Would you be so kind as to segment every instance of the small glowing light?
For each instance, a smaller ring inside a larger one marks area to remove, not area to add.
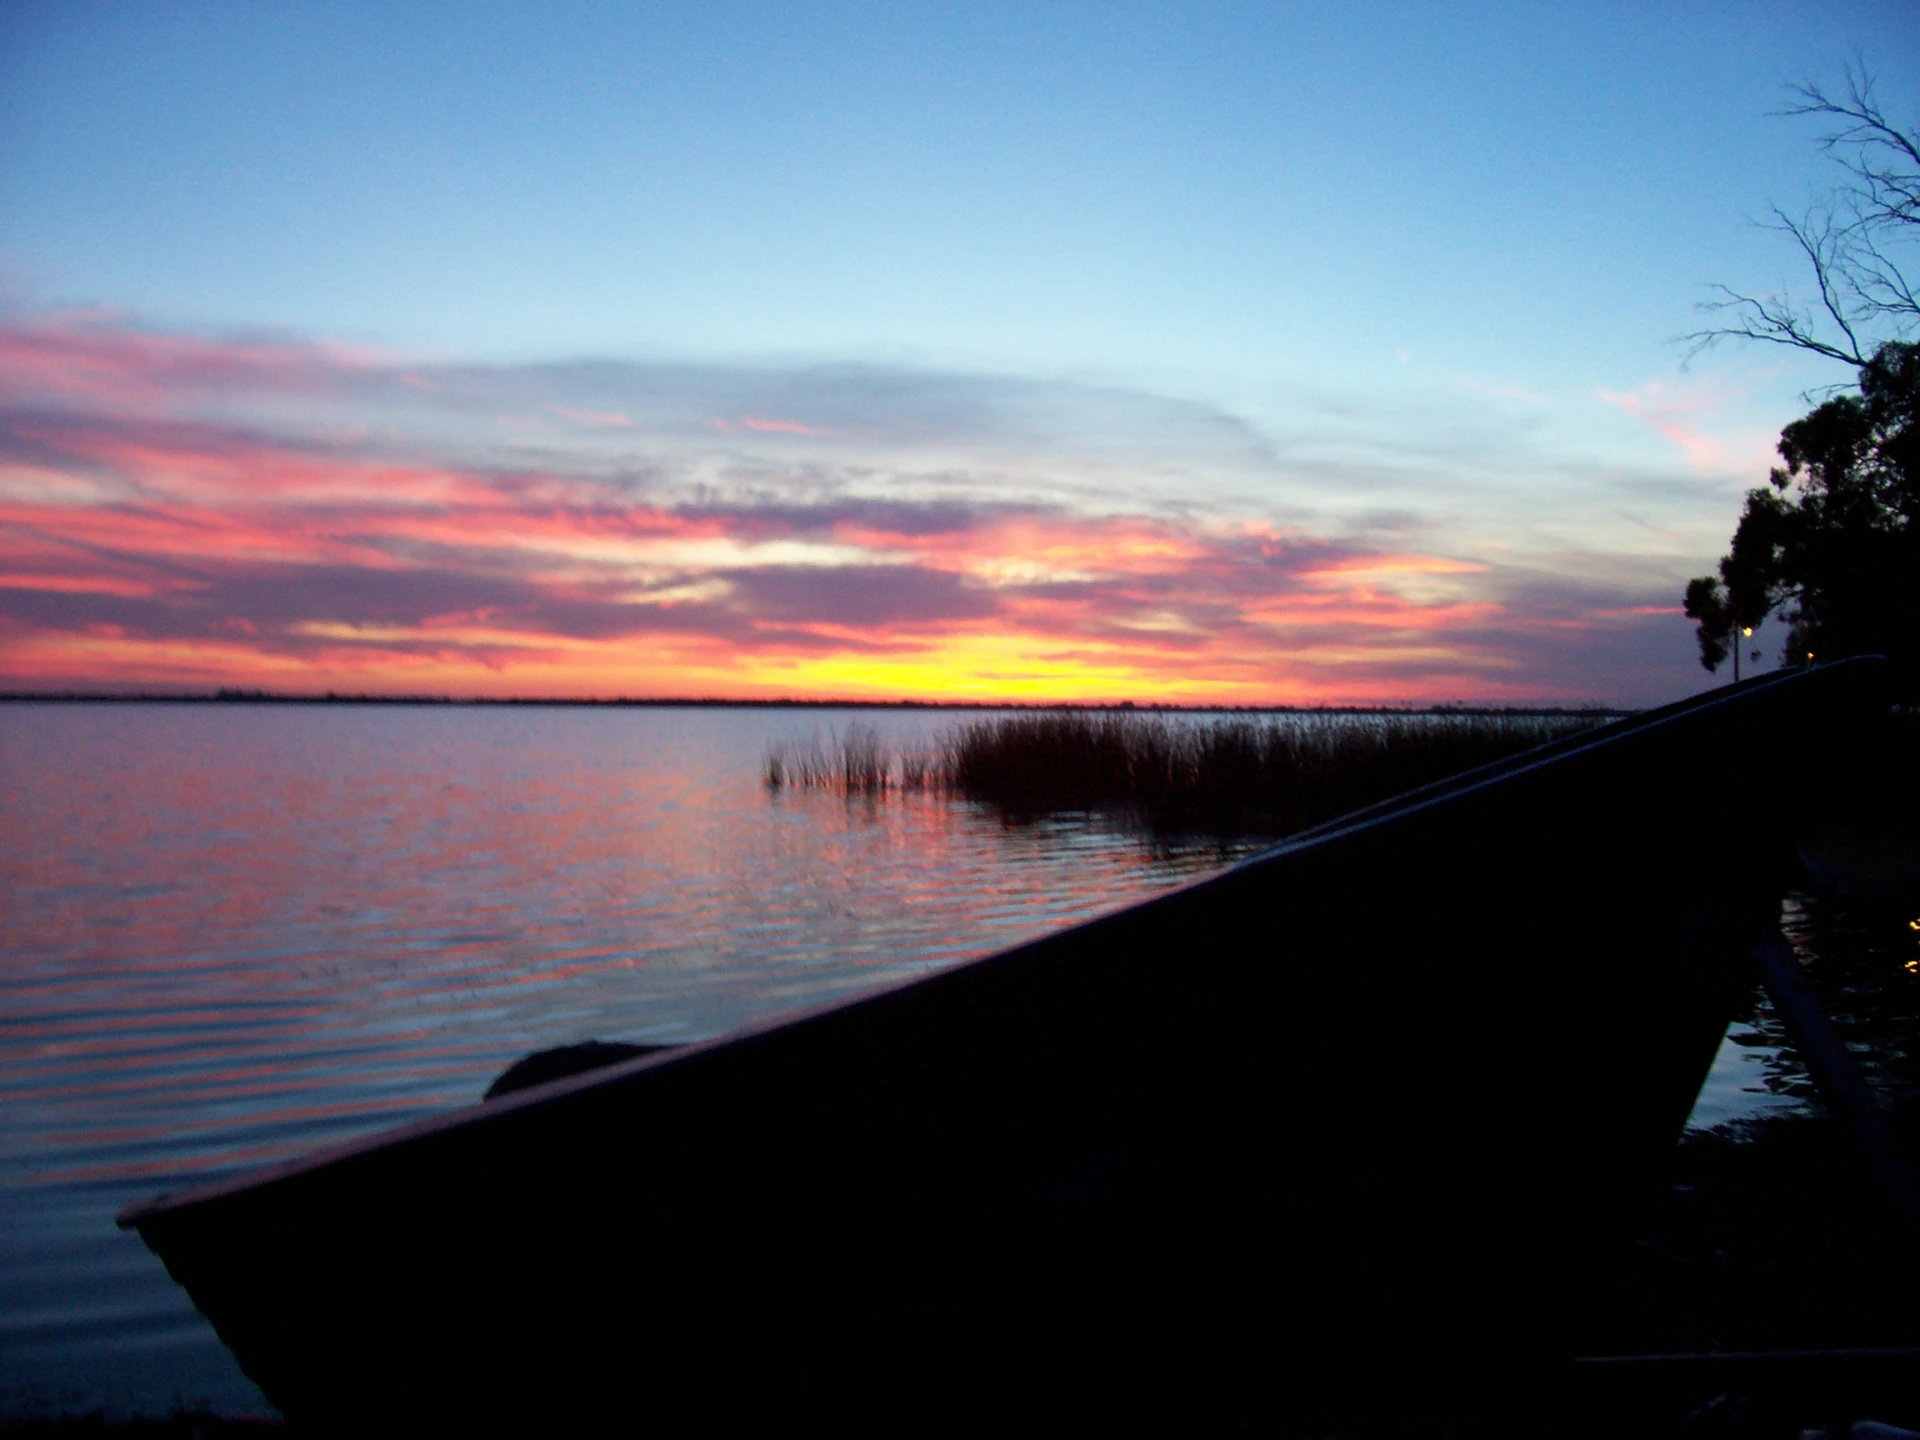
[[[1916,931],[1920,931],[1920,919],[1909,920],[1909,928]]]
[[[1911,960],[1905,963],[1904,968],[1911,973],[1920,974],[1920,960]]]
[[[1742,632],[1743,636],[1750,637],[1753,633],[1752,627],[1743,627]]]

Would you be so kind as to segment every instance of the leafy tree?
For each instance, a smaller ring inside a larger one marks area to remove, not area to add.
[[[1711,672],[1725,659],[1738,631],[1778,611],[1790,626],[1784,659],[1792,664],[1866,653],[1886,653],[1900,662],[1904,688],[1912,689],[1920,615],[1920,365],[1920,345],[1888,340],[1858,369],[1859,393],[1835,395],[1783,430],[1778,448],[1785,465],[1772,469],[1770,486],[1749,491],[1729,552],[1719,563],[1719,575],[1695,578],[1686,588],[1686,614],[1697,622],[1702,664]]]

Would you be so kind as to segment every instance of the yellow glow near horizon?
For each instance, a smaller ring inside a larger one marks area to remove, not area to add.
[[[325,692],[497,696],[673,697],[912,700],[1216,703],[1303,703],[1326,696],[1325,687],[1260,681],[1257,677],[1155,669],[1122,652],[1074,653],[1074,647],[994,635],[965,636],[887,656],[835,653],[779,656],[714,653],[696,641],[670,647],[652,642],[614,652],[599,642],[490,634],[495,652],[476,646],[471,633],[430,654],[362,649],[374,635],[390,643],[427,641],[431,635],[392,627],[318,627],[349,643],[312,657],[262,655],[241,639],[156,641],[107,635],[68,637],[55,646],[22,646],[14,658],[32,665],[43,682],[81,684],[106,673],[137,687],[244,686],[314,694]]]

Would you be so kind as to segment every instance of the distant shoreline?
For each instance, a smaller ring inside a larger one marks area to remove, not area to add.
[[[200,704],[437,706],[464,707],[677,708],[935,710],[1040,710],[1212,714],[1392,714],[1554,716],[1629,716],[1638,710],[1600,705],[1500,705],[1485,703],[1342,705],[1247,705],[1120,702],[812,699],[735,699],[704,697],[463,697],[439,695],[318,694],[309,695],[226,689],[213,692],[100,693],[90,692],[0,692],[0,704]]]

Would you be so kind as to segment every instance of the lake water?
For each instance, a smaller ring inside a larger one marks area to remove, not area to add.
[[[916,796],[853,804],[821,793],[769,795],[759,776],[767,747],[868,724],[897,746],[923,741],[960,717],[937,711],[483,707],[7,704],[0,713],[0,1414],[56,1406],[157,1412],[200,1401],[227,1412],[265,1411],[265,1404],[154,1257],[111,1222],[125,1203],[471,1101],[518,1055],[583,1037],[683,1041],[949,964],[1150,894],[1244,852],[1208,845],[1151,847],[1094,818],[1010,827],[979,807]]]
[[[870,803],[766,790],[759,775],[766,750],[865,723],[894,745],[914,745],[978,712],[650,708],[0,704],[0,1414],[49,1409],[270,1411],[157,1260],[111,1222],[126,1203],[476,1100],[492,1077],[522,1053],[589,1037],[680,1042],[946,965],[1142,897],[1249,853],[1251,846],[1149,844],[1094,816],[1011,826],[983,807],[920,796]],[[1704,1125],[1799,1101],[1762,1010],[1731,1035],[1695,1116]]]

